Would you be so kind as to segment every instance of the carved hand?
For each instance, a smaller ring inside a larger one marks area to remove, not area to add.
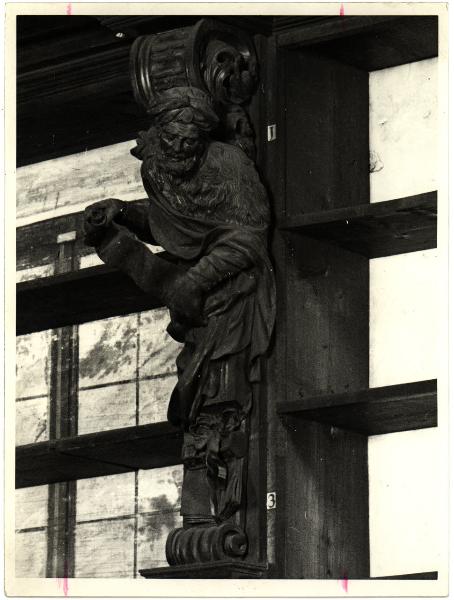
[[[97,246],[102,238],[106,230],[111,224],[123,211],[125,203],[119,199],[110,198],[95,203],[85,208],[84,215],[84,228],[85,236],[84,240],[87,245],[92,246]]]
[[[206,324],[206,320],[203,315],[203,292],[199,285],[188,275],[183,275],[176,278],[176,279],[169,288],[166,295],[166,303],[169,308],[178,318],[178,320],[184,321],[193,326],[202,326]]]

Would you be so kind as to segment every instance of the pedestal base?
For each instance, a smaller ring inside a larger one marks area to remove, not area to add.
[[[142,577],[149,578],[162,578],[177,579],[181,578],[202,579],[249,579],[266,578],[267,566],[251,564],[241,561],[214,561],[209,563],[198,563],[187,565],[170,566],[166,567],[150,569],[143,569],[139,571]]]

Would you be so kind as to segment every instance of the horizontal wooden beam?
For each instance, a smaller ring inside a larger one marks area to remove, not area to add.
[[[172,566],[140,570],[141,576],[148,579],[178,579],[182,578],[201,579],[241,579],[245,578],[249,579],[266,578],[267,576],[268,566],[249,563],[246,561],[235,560],[227,561],[217,560],[209,563],[201,563]]]
[[[42,220],[16,228],[16,266],[18,270],[53,264],[57,261],[60,248],[58,241],[59,235],[75,232],[74,253],[77,258],[94,253],[94,249],[87,246],[83,243],[84,234],[83,229],[84,211],[75,212],[48,219]]]
[[[311,22],[312,21],[304,22],[298,27],[298,23],[294,23],[292,29],[277,34],[277,42],[278,46],[287,48],[304,46],[318,44],[336,39],[370,31],[383,24],[387,24],[395,20],[400,17],[384,16],[351,16],[340,19],[338,18],[329,18],[321,21]]]
[[[99,432],[16,447],[16,488],[20,488],[127,472],[139,469],[149,469],[179,464],[181,460],[182,433],[166,422],[151,424]]]
[[[101,265],[63,274],[17,283],[17,303],[16,334],[21,335],[37,331],[83,323],[109,317],[123,315],[159,307],[162,303],[155,298],[146,294],[128,277],[120,272]]]
[[[343,429],[349,430],[368,435],[376,435],[437,426],[437,380],[432,380],[423,381],[375,388],[347,393],[315,396],[305,398],[301,396],[293,400],[277,403],[277,412],[283,417],[291,417],[328,424]]]
[[[369,579],[376,580],[438,580],[438,571],[432,571],[430,572],[425,572],[406,574],[389,576],[375,577]]]
[[[304,24],[297,28],[278,34],[277,39],[279,47],[292,48],[308,48],[354,66],[363,70],[370,71],[386,68],[434,57],[438,55],[438,16],[351,16]]]
[[[135,103],[129,77],[128,57],[131,44],[138,35],[156,33],[193,24],[202,17],[196,15],[72,16],[70,20],[65,16],[50,17],[29,15],[18,18],[17,91],[17,164],[21,166],[133,139],[140,130],[150,127],[149,115]],[[220,16],[215,18],[245,28],[252,33],[271,33],[273,17],[250,16]]]
[[[37,221],[16,228],[16,266],[18,270],[53,264],[57,261],[61,247],[58,240],[62,235],[70,233],[74,236],[74,245],[73,254],[76,260],[91,254],[95,254],[95,249],[86,245],[84,241],[84,210]],[[64,185],[65,177],[71,177],[72,169],[63,169],[62,175],[47,178],[38,200],[44,203],[46,199],[46,191]],[[95,181],[97,177],[102,177],[99,169],[93,168],[90,174]],[[129,201],[129,205],[140,203],[147,199],[143,198],[136,200]],[[24,194],[21,201],[25,204],[30,198],[29,194]],[[101,195],[92,196],[92,202],[104,199]],[[121,155],[117,155],[113,168],[121,162]],[[124,188],[119,191],[120,198],[128,189]],[[120,185],[118,180],[112,179],[113,183]],[[47,211],[52,206],[46,206]],[[88,193],[93,194],[93,189]],[[84,180],[80,180],[82,186]],[[27,214],[23,216],[27,218]]]
[[[370,258],[374,258],[433,248],[437,246],[437,191],[392,200],[293,216],[279,222],[280,230],[295,232],[316,239],[339,245],[344,248]]]

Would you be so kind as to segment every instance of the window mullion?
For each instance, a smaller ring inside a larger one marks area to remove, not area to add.
[[[51,381],[49,415],[49,436],[51,440],[77,435],[78,397],[78,326],[66,326],[53,331],[51,346]],[[48,543],[46,577],[74,577],[74,560],[77,481],[70,481],[50,485],[48,507]],[[58,253],[55,263],[55,274],[70,272],[77,267],[78,258],[75,252],[75,231],[59,237]]]

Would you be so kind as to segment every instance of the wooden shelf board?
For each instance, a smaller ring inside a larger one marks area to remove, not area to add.
[[[166,422],[157,423],[100,432],[16,447],[16,488],[20,488],[86,478],[127,472],[139,469],[148,469],[179,464],[181,460],[182,433]]]
[[[141,576],[148,579],[156,578],[173,579],[185,578],[198,579],[241,579],[245,578],[252,579],[266,577],[267,567],[263,565],[250,564],[245,561],[233,560],[231,561],[215,561],[208,563],[201,563],[140,570]]]
[[[58,242],[58,237],[69,232],[75,232],[73,252],[76,260],[91,254],[95,254],[95,249],[84,244],[84,211],[79,211],[41,220],[16,228],[16,261],[18,270],[45,265],[54,264],[57,260],[62,247]],[[148,201],[145,197],[127,202],[130,206]]]
[[[372,71],[435,57],[438,53],[438,16],[415,16],[354,16],[318,22],[307,22],[296,28],[278,34],[277,38],[279,47],[294,48],[309,48],[343,62],[367,71]]]
[[[17,307],[16,334],[21,335],[37,331],[78,324],[114,316],[118,316],[159,307],[161,303],[156,299],[146,294],[129,278],[120,272],[101,265],[63,274],[27,281],[17,284]]]
[[[277,407],[278,413],[282,416],[289,416],[308,421],[314,421],[368,435],[375,435],[437,426],[437,380],[428,380],[419,382],[374,388],[348,393],[316,396],[278,403]]]
[[[374,258],[433,248],[437,246],[437,192],[434,191],[409,197],[386,201],[288,217],[278,225],[281,230],[295,232],[319,240],[323,240],[370,258]]]
[[[438,580],[438,571],[433,571],[431,572],[424,572],[407,574],[388,576],[376,577],[372,577],[369,579],[376,580]]]

